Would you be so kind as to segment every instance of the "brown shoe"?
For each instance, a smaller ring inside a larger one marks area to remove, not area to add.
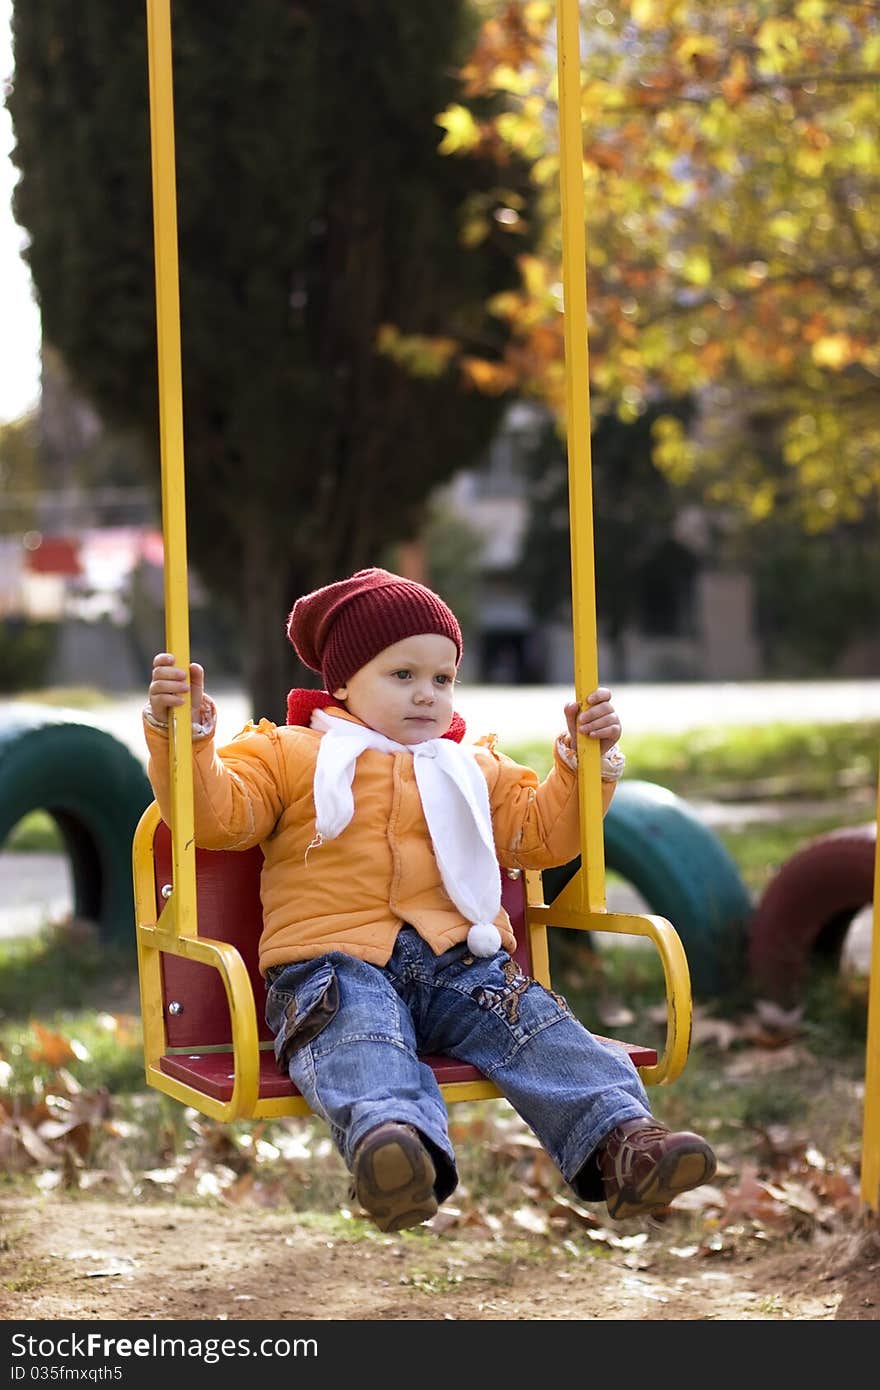
[[[688,1132],[674,1132],[650,1119],[635,1119],[623,1123],[609,1134],[597,1155],[608,1211],[613,1218],[620,1220],[649,1213],[670,1204],[677,1195],[710,1181],[716,1170],[716,1158],[709,1144],[698,1135]]]
[[[368,1133],[357,1148],[353,1162],[354,1191],[359,1203],[382,1231],[392,1232],[415,1226],[431,1219],[438,1209],[434,1188],[436,1174],[434,1164],[417,1131],[411,1126],[389,1121]]]

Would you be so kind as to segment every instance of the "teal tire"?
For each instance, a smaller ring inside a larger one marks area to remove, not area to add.
[[[705,1000],[725,995],[742,981],[749,923],[753,909],[750,895],[733,858],[715,834],[699,818],[687,801],[665,788],[649,782],[624,780],[618,786],[604,821],[605,869],[619,875],[637,891],[650,913],[666,918],[677,930],[687,957],[693,998]],[[546,901],[552,900],[579,866],[579,859],[559,870],[544,871]]]
[[[0,723],[0,847],[21,818],[39,809],[50,815],[58,828],[71,869],[75,916],[95,923],[103,940],[118,942],[133,941],[134,908],[132,878],[132,838],[138,821],[153,795],[143,767],[123,744],[101,729],[81,720],[76,711],[52,710],[25,704],[5,710]]]

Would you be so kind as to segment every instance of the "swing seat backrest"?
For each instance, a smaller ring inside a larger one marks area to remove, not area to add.
[[[144,814],[136,832],[134,846],[135,893],[138,911],[138,938],[147,1081],[208,1114],[224,1119],[266,1117],[309,1112],[306,1103],[287,1076],[279,1071],[265,1017],[266,986],[257,966],[262,920],[260,894],[261,850],[229,851],[196,850],[196,877],[198,944],[227,943],[244,965],[235,978],[212,963],[190,958],[193,947],[187,939],[154,927],[172,883],[171,839],[154,803]],[[498,1090],[475,1068],[448,1056],[426,1056],[447,1101],[497,1097]],[[518,943],[515,958],[525,974],[540,978],[544,971],[533,969],[524,875],[502,873],[502,902],[510,917]],[[256,1070],[256,1094],[242,1108],[236,1092],[236,1071],[245,1063]],[[235,1022],[255,1015],[255,1055],[248,1059],[239,1054],[251,1048],[236,1047]],[[657,1062],[656,1049],[625,1043],[635,1066],[649,1066]]]

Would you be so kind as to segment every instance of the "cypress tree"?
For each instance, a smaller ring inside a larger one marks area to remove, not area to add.
[[[204,582],[238,617],[245,682],[256,714],[282,720],[286,688],[303,675],[284,639],[284,618],[298,592],[375,562],[389,544],[415,534],[430,489],[479,456],[496,424],[502,400],[463,390],[455,367],[408,368],[379,347],[385,323],[406,333],[448,339],[490,358],[501,353],[503,328],[485,309],[487,298],[516,281],[515,257],[530,239],[488,216],[489,234],[474,248],[463,247],[460,227],[470,199],[490,207],[529,195],[523,169],[484,157],[444,158],[436,115],[462,94],[457,65],[467,54],[475,20],[468,0],[211,0],[176,0],[172,7],[187,504],[190,560]],[[137,430],[148,443],[152,477],[158,487],[158,417],[145,7],[142,0],[16,0],[13,21],[15,77],[8,101],[16,136],[16,216],[30,235],[29,260],[48,342],[60,351],[76,385],[109,425]]]

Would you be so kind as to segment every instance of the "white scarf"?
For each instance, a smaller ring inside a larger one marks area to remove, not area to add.
[[[501,938],[494,921],[502,905],[500,872],[493,838],[487,784],[471,750],[445,738],[435,738],[413,745],[399,744],[367,727],[316,709],[311,716],[311,727],[323,732],[318,752],[313,788],[316,813],[316,846],[341,834],[354,815],[352,785],[357,757],[368,748],[388,753],[409,752],[413,757],[415,778],[444,889],[459,910],[472,924],[467,938],[470,951],[476,956],[491,956],[500,948]]]

